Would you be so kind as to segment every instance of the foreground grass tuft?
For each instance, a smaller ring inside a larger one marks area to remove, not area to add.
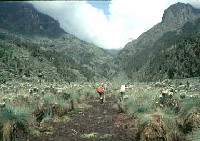
[[[25,136],[27,136],[27,132],[28,122],[31,118],[31,114],[28,109],[27,109],[20,107],[6,106],[0,113],[0,121],[3,125],[3,130],[2,128],[3,134],[3,140],[8,141],[10,140],[14,140],[16,137],[16,133],[17,131],[22,130]]]

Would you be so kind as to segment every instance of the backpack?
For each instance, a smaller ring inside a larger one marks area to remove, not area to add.
[[[103,87],[102,86],[98,86],[97,88],[97,92],[102,93],[103,93]]]

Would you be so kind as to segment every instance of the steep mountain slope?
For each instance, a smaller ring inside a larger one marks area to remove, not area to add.
[[[163,22],[159,23],[146,32],[141,35],[138,39],[131,42],[127,44],[123,50],[119,53],[118,58],[118,62],[121,68],[125,70],[127,75],[131,77],[135,74],[148,62],[153,55],[158,54],[163,50],[164,50],[170,47],[177,42],[172,33],[177,31],[187,22],[192,22],[200,17],[200,10],[194,8],[190,5],[188,4],[178,3],[171,6],[167,9],[165,10],[162,21]],[[182,36],[186,36],[187,33],[188,34],[188,30],[186,34],[185,32],[181,34],[183,35],[178,38],[182,38]]]
[[[54,38],[55,37],[61,37],[65,32],[64,30],[60,28],[58,21],[54,20],[54,19],[35,10],[31,3],[13,2],[1,2],[0,5],[1,5],[0,10],[0,27],[8,30],[13,32],[20,33],[27,36],[28,35],[37,35],[50,37]]]
[[[148,61],[148,63],[144,65],[142,69],[139,71],[143,73],[143,75],[140,74],[139,80],[146,80],[148,81],[161,79],[170,78],[170,79],[179,78],[197,77],[200,76],[200,18],[192,22],[187,22],[182,28],[177,31],[170,32],[166,34],[156,42],[161,42],[165,43],[167,41],[169,48],[151,56],[151,57]],[[173,41],[176,40],[175,42]]]
[[[1,77],[1,83],[15,78],[20,79],[30,79],[30,81],[34,81],[36,79],[39,72],[44,74],[43,78],[47,81],[52,81],[56,80],[72,82],[73,81],[95,81],[100,80],[109,79],[116,74],[116,66],[117,65],[113,64],[112,57],[102,49],[92,44],[83,41],[67,33],[65,33],[63,29],[61,29],[58,22],[52,18],[46,15],[39,13],[30,3],[16,2],[1,2],[0,5],[0,53],[0,63],[1,69],[0,73]]]

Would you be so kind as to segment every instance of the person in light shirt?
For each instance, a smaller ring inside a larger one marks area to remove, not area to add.
[[[122,101],[125,94],[126,89],[126,85],[121,85],[120,90],[120,101]]]

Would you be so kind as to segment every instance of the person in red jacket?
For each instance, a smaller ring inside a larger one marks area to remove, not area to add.
[[[97,87],[97,91],[99,94],[101,104],[102,103],[106,102],[105,101],[105,93],[106,91],[104,83],[102,83]]]

